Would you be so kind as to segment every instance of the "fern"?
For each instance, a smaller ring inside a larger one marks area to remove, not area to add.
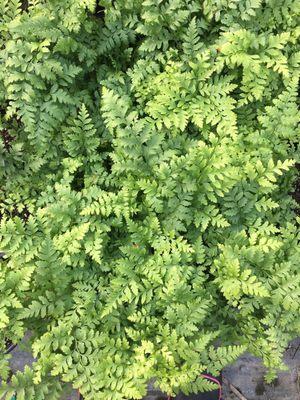
[[[5,256],[0,261],[0,315],[1,339],[0,376],[3,381],[0,395],[9,398],[16,392],[19,399],[65,399],[65,383],[71,383],[88,400],[141,399],[146,393],[148,380],[154,378],[161,389],[170,395],[210,390],[215,386],[200,375],[206,371],[215,374],[246,350],[263,359],[269,381],[283,368],[282,355],[287,343],[299,333],[299,221],[295,214],[296,204],[290,195],[296,176],[296,165],[299,161],[299,115],[298,104],[299,56],[297,17],[299,6],[297,0],[281,0],[276,3],[257,0],[206,0],[202,2],[182,0],[50,1],[35,0],[27,2],[0,0],[1,21],[0,34],[0,250]],[[9,356],[4,354],[6,338],[18,343],[29,329],[33,333],[28,343],[36,359],[33,365],[15,374],[8,384]]]

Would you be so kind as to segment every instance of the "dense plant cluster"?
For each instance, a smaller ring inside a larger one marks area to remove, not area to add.
[[[63,399],[64,383],[69,381],[88,400],[141,399],[152,377],[166,393],[207,391],[214,386],[198,375],[205,371],[215,374],[246,350],[262,358],[270,381],[283,366],[281,356],[289,340],[300,333],[299,221],[295,213],[296,205],[290,195],[296,176],[295,162],[299,161],[299,137],[297,95],[299,72],[299,0],[105,0],[96,5],[96,0],[0,0],[0,103],[1,109],[0,132],[0,250],[6,254],[0,265],[0,316],[1,340],[0,375],[4,382],[9,374],[9,355],[3,355],[6,338],[18,343],[27,331],[31,331],[30,343],[36,362],[13,376],[10,383],[2,384],[0,395],[16,392],[19,400]]]

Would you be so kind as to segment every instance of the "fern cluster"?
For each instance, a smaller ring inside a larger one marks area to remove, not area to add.
[[[282,354],[289,340],[300,333],[299,219],[295,212],[297,206],[290,195],[296,178],[295,162],[299,162],[299,114],[297,100],[300,55],[298,42],[300,3],[296,0],[104,0],[96,4],[96,0],[0,0],[0,218],[0,250],[6,255],[0,264],[0,335],[3,355],[6,337],[17,343],[29,329],[32,333],[29,343],[37,362],[12,376],[10,383],[2,383],[0,394],[8,399],[16,391],[19,400],[61,399],[67,382],[80,390],[86,400],[141,399],[146,393],[147,383],[152,377],[163,391],[173,395],[180,390],[187,393],[209,390],[215,386],[200,376],[204,372],[215,374],[246,350],[262,358],[268,370],[267,379],[272,380],[279,369],[284,368]],[[0,376],[4,382],[9,376],[9,356],[0,355]]]

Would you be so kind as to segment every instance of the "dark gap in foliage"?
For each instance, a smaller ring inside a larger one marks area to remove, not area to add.
[[[135,48],[135,53],[137,53],[137,49],[142,45],[144,40],[145,40],[145,36],[141,34],[140,35],[139,33],[135,35],[135,44],[136,50]]]
[[[16,207],[14,209],[12,215],[13,213],[13,217],[17,216],[17,217],[21,218],[24,222],[27,222],[30,216],[30,213],[27,207],[28,206],[24,206],[23,210],[22,211],[18,211]]]
[[[254,313],[257,318],[262,319],[265,317],[265,314],[263,309],[261,308],[259,308],[255,310]]]
[[[145,216],[138,212],[137,212],[133,214],[131,218],[133,222],[134,220],[134,222],[143,221],[145,217]]]
[[[0,133],[1,136],[3,141],[4,147],[7,151],[9,151],[11,147],[11,143],[14,139],[15,138],[11,135],[9,133],[7,129],[3,129]]]
[[[21,4],[21,7],[22,11],[27,11],[29,6],[29,4],[28,0],[23,0]]]
[[[13,205],[13,209],[12,211],[4,210],[4,214],[0,212],[0,221],[5,216],[12,217],[10,218],[18,217],[24,222],[26,223],[31,215],[26,205],[23,205],[23,207],[21,211],[19,211],[17,205]],[[9,205],[4,201],[2,199],[1,203],[4,205]],[[5,194],[3,192],[3,198],[5,198]],[[0,257],[1,259],[1,254],[3,253],[0,253]]]
[[[71,184],[72,191],[73,190],[78,192],[84,189],[84,171],[80,169],[79,169],[75,172],[73,180]]]
[[[94,16],[99,19],[104,19],[105,15],[105,7],[101,5],[100,5],[99,1],[97,1],[94,13]]]
[[[214,281],[215,277],[212,273],[211,275],[210,268],[210,266],[208,266],[204,271],[204,272],[206,276],[206,280],[207,282],[211,282]]]
[[[119,248],[120,244],[120,240],[119,239],[121,233],[122,235],[122,231],[119,227],[115,226],[111,226],[110,230],[111,231],[107,232],[107,251],[109,254],[113,254],[113,251],[111,250]]]
[[[299,205],[299,208],[297,210],[298,214],[300,214],[300,176],[298,173],[298,178],[295,185],[295,189],[292,195],[295,200]],[[300,163],[296,163],[296,165],[295,165],[298,171],[299,174],[300,172]]]
[[[0,107],[0,115],[4,116],[6,113],[6,109],[8,104],[6,103],[8,102],[3,102],[3,103]]]
[[[139,190],[137,193],[136,198],[136,202],[138,206],[142,205],[141,206],[140,210],[134,213],[131,218],[133,221],[138,222],[138,221],[142,222],[145,220],[146,216],[145,213],[141,210],[143,210],[144,194],[142,190]]]
[[[189,121],[188,122],[186,128],[186,130],[188,133],[190,137],[197,138],[197,136],[199,136],[200,131],[199,129],[193,122]]]
[[[108,156],[103,159],[103,165],[107,172],[110,174],[112,170],[113,162],[113,161],[109,155],[106,155]]]
[[[139,204],[143,202],[144,196],[144,194],[142,190],[140,190],[137,192],[136,199],[137,203],[139,203]]]
[[[149,252],[152,256],[153,255],[155,254],[155,250],[151,245],[149,248]]]

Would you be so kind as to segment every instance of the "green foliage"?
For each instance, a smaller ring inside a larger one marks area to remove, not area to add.
[[[215,374],[246,350],[262,358],[268,369],[267,379],[271,380],[279,369],[284,368],[282,354],[289,340],[300,333],[299,221],[295,213],[296,205],[290,194],[296,178],[295,163],[299,162],[299,114],[297,100],[299,73],[299,2],[295,0],[262,1],[258,0],[143,0],[131,1],[33,0],[28,2],[0,0],[0,182],[0,251],[6,254],[0,262],[0,307],[1,349],[4,354],[5,337],[17,343],[29,329],[32,333],[29,343],[37,361],[0,388],[0,395],[8,399],[16,391],[19,400],[59,399],[63,396],[64,382],[70,382],[88,400],[140,399],[146,394],[147,382],[153,377],[164,392],[173,394],[181,390],[188,393],[212,389],[214,385],[200,376],[205,371]],[[7,380],[9,356],[0,356],[0,377]]]

